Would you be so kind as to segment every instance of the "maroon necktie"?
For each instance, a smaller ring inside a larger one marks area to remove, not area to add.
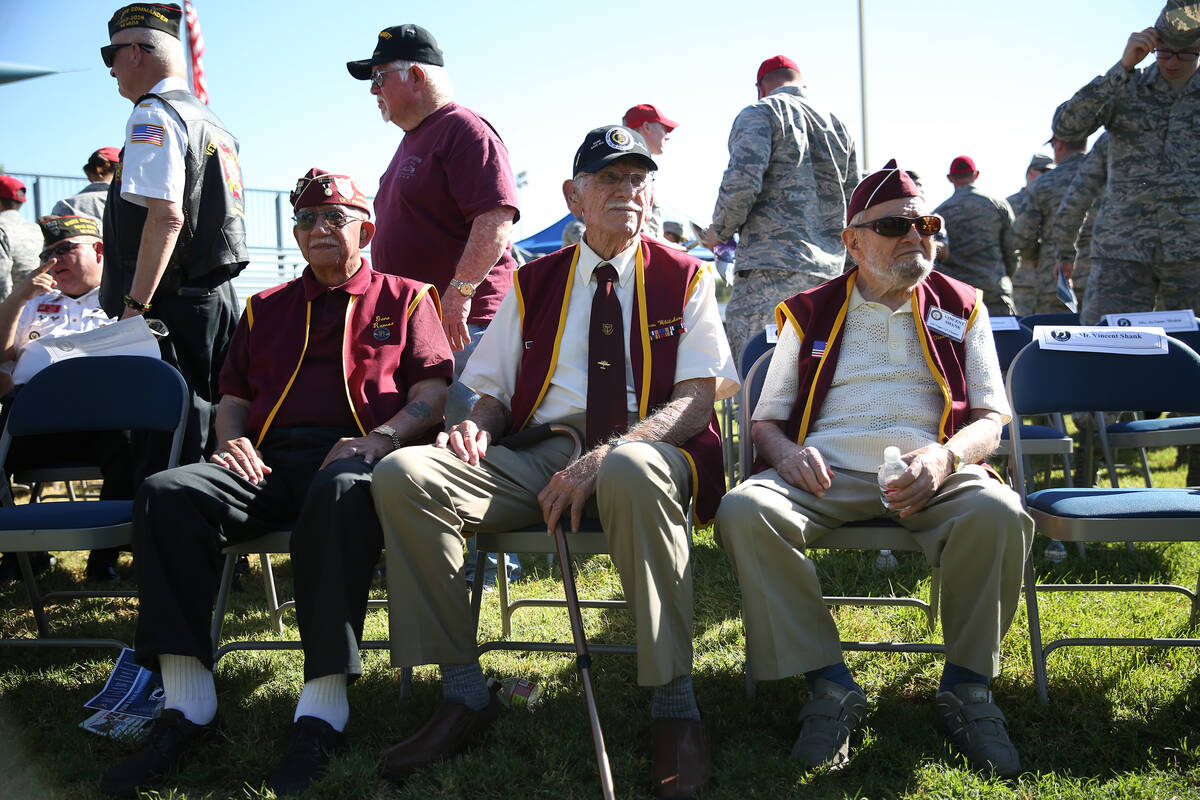
[[[588,355],[588,378],[586,424],[587,447],[591,448],[616,433],[625,431],[628,423],[625,372],[625,335],[620,302],[616,292],[616,271],[610,263],[603,262],[594,269],[597,284],[591,310]]]

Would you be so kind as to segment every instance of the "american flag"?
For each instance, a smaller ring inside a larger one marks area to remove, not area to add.
[[[812,348],[812,356],[819,358],[824,357],[827,345],[826,341],[814,341]]]
[[[201,58],[205,51],[204,39],[199,26],[198,16],[193,3],[189,0],[185,0],[185,11],[188,42],[191,59],[192,92],[196,98],[205,104],[209,104],[209,96]]]
[[[133,124],[130,139],[130,143],[146,143],[161,146],[164,140],[164,127],[159,125],[144,123]]]

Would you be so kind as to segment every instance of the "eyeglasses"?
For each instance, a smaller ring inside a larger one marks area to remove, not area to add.
[[[139,42],[128,42],[130,43],[112,44],[100,47],[100,52],[102,60],[105,66],[112,68],[116,53],[123,48],[133,46],[137,46],[148,51],[153,51],[156,47]]]
[[[39,256],[41,264],[47,263],[51,258],[64,256],[69,253],[74,249],[83,245],[79,242],[73,242],[65,241],[59,243],[52,247],[42,251]]]
[[[331,208],[322,210],[310,209],[303,209],[296,212],[293,217],[296,227],[302,231],[309,231],[313,229],[319,218],[323,218],[328,226],[333,229],[340,229],[360,218],[349,215],[337,208]]]
[[[613,170],[602,170],[591,175],[597,183],[606,188],[611,188],[623,184],[627,179],[633,191],[640,191],[653,181],[653,174],[637,172],[623,173]]]
[[[1200,55],[1200,50],[1182,50],[1159,48],[1155,50],[1157,60],[1167,61],[1173,57],[1181,61],[1196,60]]]
[[[393,69],[381,70],[372,74],[371,80],[377,88],[382,88],[386,75],[395,72],[407,72],[409,69],[399,68],[395,68]]]
[[[929,215],[917,217],[888,216],[868,222],[851,226],[855,228],[869,228],[879,235],[892,238],[897,238],[903,236],[915,226],[919,235],[924,236],[931,236],[939,232],[942,228],[942,221],[940,217]]]

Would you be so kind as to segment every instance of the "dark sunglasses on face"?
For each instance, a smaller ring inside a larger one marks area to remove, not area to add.
[[[1200,55],[1200,51],[1196,50],[1182,50],[1161,48],[1155,50],[1157,60],[1168,60],[1173,57],[1181,61],[1187,61],[1194,60]]]
[[[896,238],[903,236],[915,226],[919,235],[924,236],[931,236],[939,232],[942,227],[942,221],[940,217],[928,215],[916,217],[889,216],[864,223],[853,225],[854,228],[869,228],[881,236]]]
[[[105,66],[111,68],[117,52],[123,48],[136,45],[142,49],[150,51],[155,50],[154,46],[138,42],[128,42],[130,43],[112,44],[100,47],[100,53]]]
[[[47,263],[51,258],[64,256],[70,252],[75,248],[82,245],[78,242],[60,242],[54,246],[45,250],[40,253],[40,263]]]
[[[318,218],[323,217],[330,228],[339,229],[358,219],[335,208],[325,210],[303,209],[296,212],[293,217],[296,227],[302,231],[309,231],[316,225]]]

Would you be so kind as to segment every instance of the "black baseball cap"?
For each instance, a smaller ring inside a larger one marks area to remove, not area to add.
[[[630,129],[620,125],[610,125],[590,130],[575,155],[571,175],[596,172],[604,166],[622,157],[631,156],[640,158],[651,171],[657,170],[657,165],[653,159],[642,136]]]
[[[444,66],[443,52],[430,32],[420,26],[411,24],[388,27],[379,33],[376,47],[371,57],[367,59],[347,62],[347,68],[352,77],[361,80],[370,80],[373,66],[399,60],[410,61],[438,66]]]

